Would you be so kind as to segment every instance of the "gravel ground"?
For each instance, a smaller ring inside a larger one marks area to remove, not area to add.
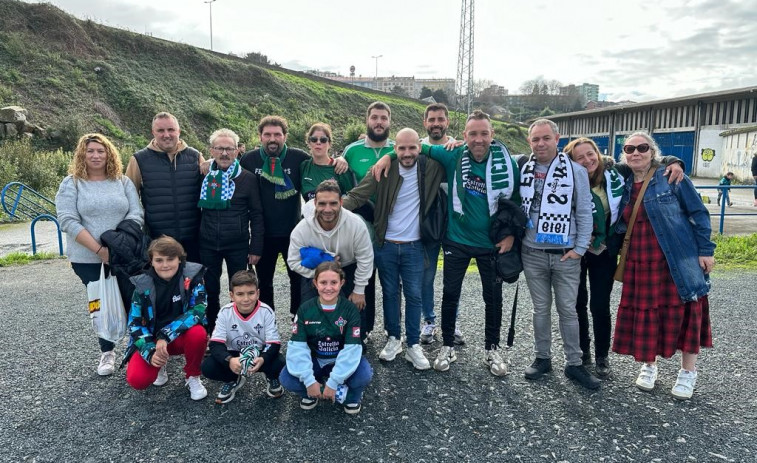
[[[297,398],[289,394],[278,400],[265,397],[263,378],[254,378],[230,404],[220,406],[212,403],[220,385],[206,380],[210,398],[200,402],[191,401],[183,385],[180,358],[171,359],[168,385],[137,392],[126,386],[123,370],[103,379],[95,373],[98,351],[84,308],[84,288],[64,261],[46,261],[20,267],[0,268],[0,314],[4,334],[0,339],[0,423],[0,461],[282,461],[382,461],[386,462],[481,461],[560,462],[671,461],[757,461],[757,402],[755,398],[754,309],[756,272],[716,273],[711,300],[715,349],[705,351],[699,361],[699,386],[690,402],[675,401],[669,392],[677,372],[679,357],[661,362],[658,389],[648,394],[633,387],[638,367],[628,358],[611,355],[613,374],[597,392],[585,391],[562,375],[561,345],[554,325],[555,372],[542,381],[528,382],[522,372],[531,361],[530,300],[523,281],[515,344],[509,355],[513,373],[503,378],[494,377],[483,367],[483,311],[477,274],[468,274],[461,301],[461,325],[469,343],[458,351],[458,360],[447,373],[414,371],[401,355],[393,363],[381,363],[377,356],[386,339],[382,333],[372,338],[367,355],[375,370],[374,380],[367,390],[362,413],[353,417],[326,403],[309,412],[299,409]],[[288,314],[280,309],[278,322],[283,338],[288,339]],[[284,301],[286,285],[280,273],[277,280],[278,300]],[[432,360],[440,345],[439,341],[423,348]],[[505,289],[505,306],[512,302],[513,288]]]

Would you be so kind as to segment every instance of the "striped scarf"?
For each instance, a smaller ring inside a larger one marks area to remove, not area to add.
[[[260,148],[260,153],[263,163],[261,176],[270,182],[274,184],[274,195],[275,199],[283,200],[298,194],[298,192],[289,177],[283,170],[282,165],[286,157],[287,151],[287,147],[285,144],[281,153],[277,156],[268,156],[262,146]]]
[[[510,155],[505,145],[496,140],[490,145],[486,169],[486,181],[487,199],[490,217],[497,212],[497,200],[502,195],[506,198],[511,198],[514,188],[514,177]],[[470,172],[471,155],[466,144],[457,165],[452,190],[453,212],[462,218],[464,214],[465,188]]]
[[[522,209],[529,218],[528,228],[536,228],[535,243],[555,244],[569,246],[570,224],[574,184],[573,169],[570,159],[565,153],[559,152],[552,161],[548,169],[541,194],[541,201],[535,226],[530,218],[531,204],[535,195],[534,176],[536,160],[534,154],[530,156],[529,160],[523,167],[521,174],[520,192],[522,203]]]

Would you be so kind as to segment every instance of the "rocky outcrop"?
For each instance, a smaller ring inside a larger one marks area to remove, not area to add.
[[[0,109],[0,138],[34,137],[32,136],[44,137],[46,133],[44,129],[28,121],[27,118],[28,113],[26,109],[18,106],[7,106]]]

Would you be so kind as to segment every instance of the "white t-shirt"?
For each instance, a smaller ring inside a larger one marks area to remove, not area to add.
[[[418,169],[418,163],[407,169],[401,165],[398,166],[400,175],[403,179],[396,202],[388,218],[388,224],[385,239],[396,241],[403,241],[407,242],[420,240],[420,222],[419,218],[420,210],[420,203]]]
[[[254,345],[262,352],[267,344],[280,344],[280,337],[277,329],[274,311],[266,304],[259,301],[257,307],[248,315],[243,315],[239,312],[234,303],[229,303],[220,309],[214,330],[211,337],[211,341],[225,343],[227,349],[233,351],[240,351],[247,346]]]

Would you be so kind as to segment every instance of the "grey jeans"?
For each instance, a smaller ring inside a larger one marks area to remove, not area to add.
[[[550,254],[524,245],[522,249],[522,262],[527,283],[533,304],[534,351],[537,358],[551,358],[551,320],[552,290],[554,290],[554,297],[559,320],[559,328],[562,339],[566,365],[580,365],[582,352],[580,348],[578,319],[575,307],[580,276],[580,259],[567,259],[563,262],[559,261],[562,256],[558,254]]]

